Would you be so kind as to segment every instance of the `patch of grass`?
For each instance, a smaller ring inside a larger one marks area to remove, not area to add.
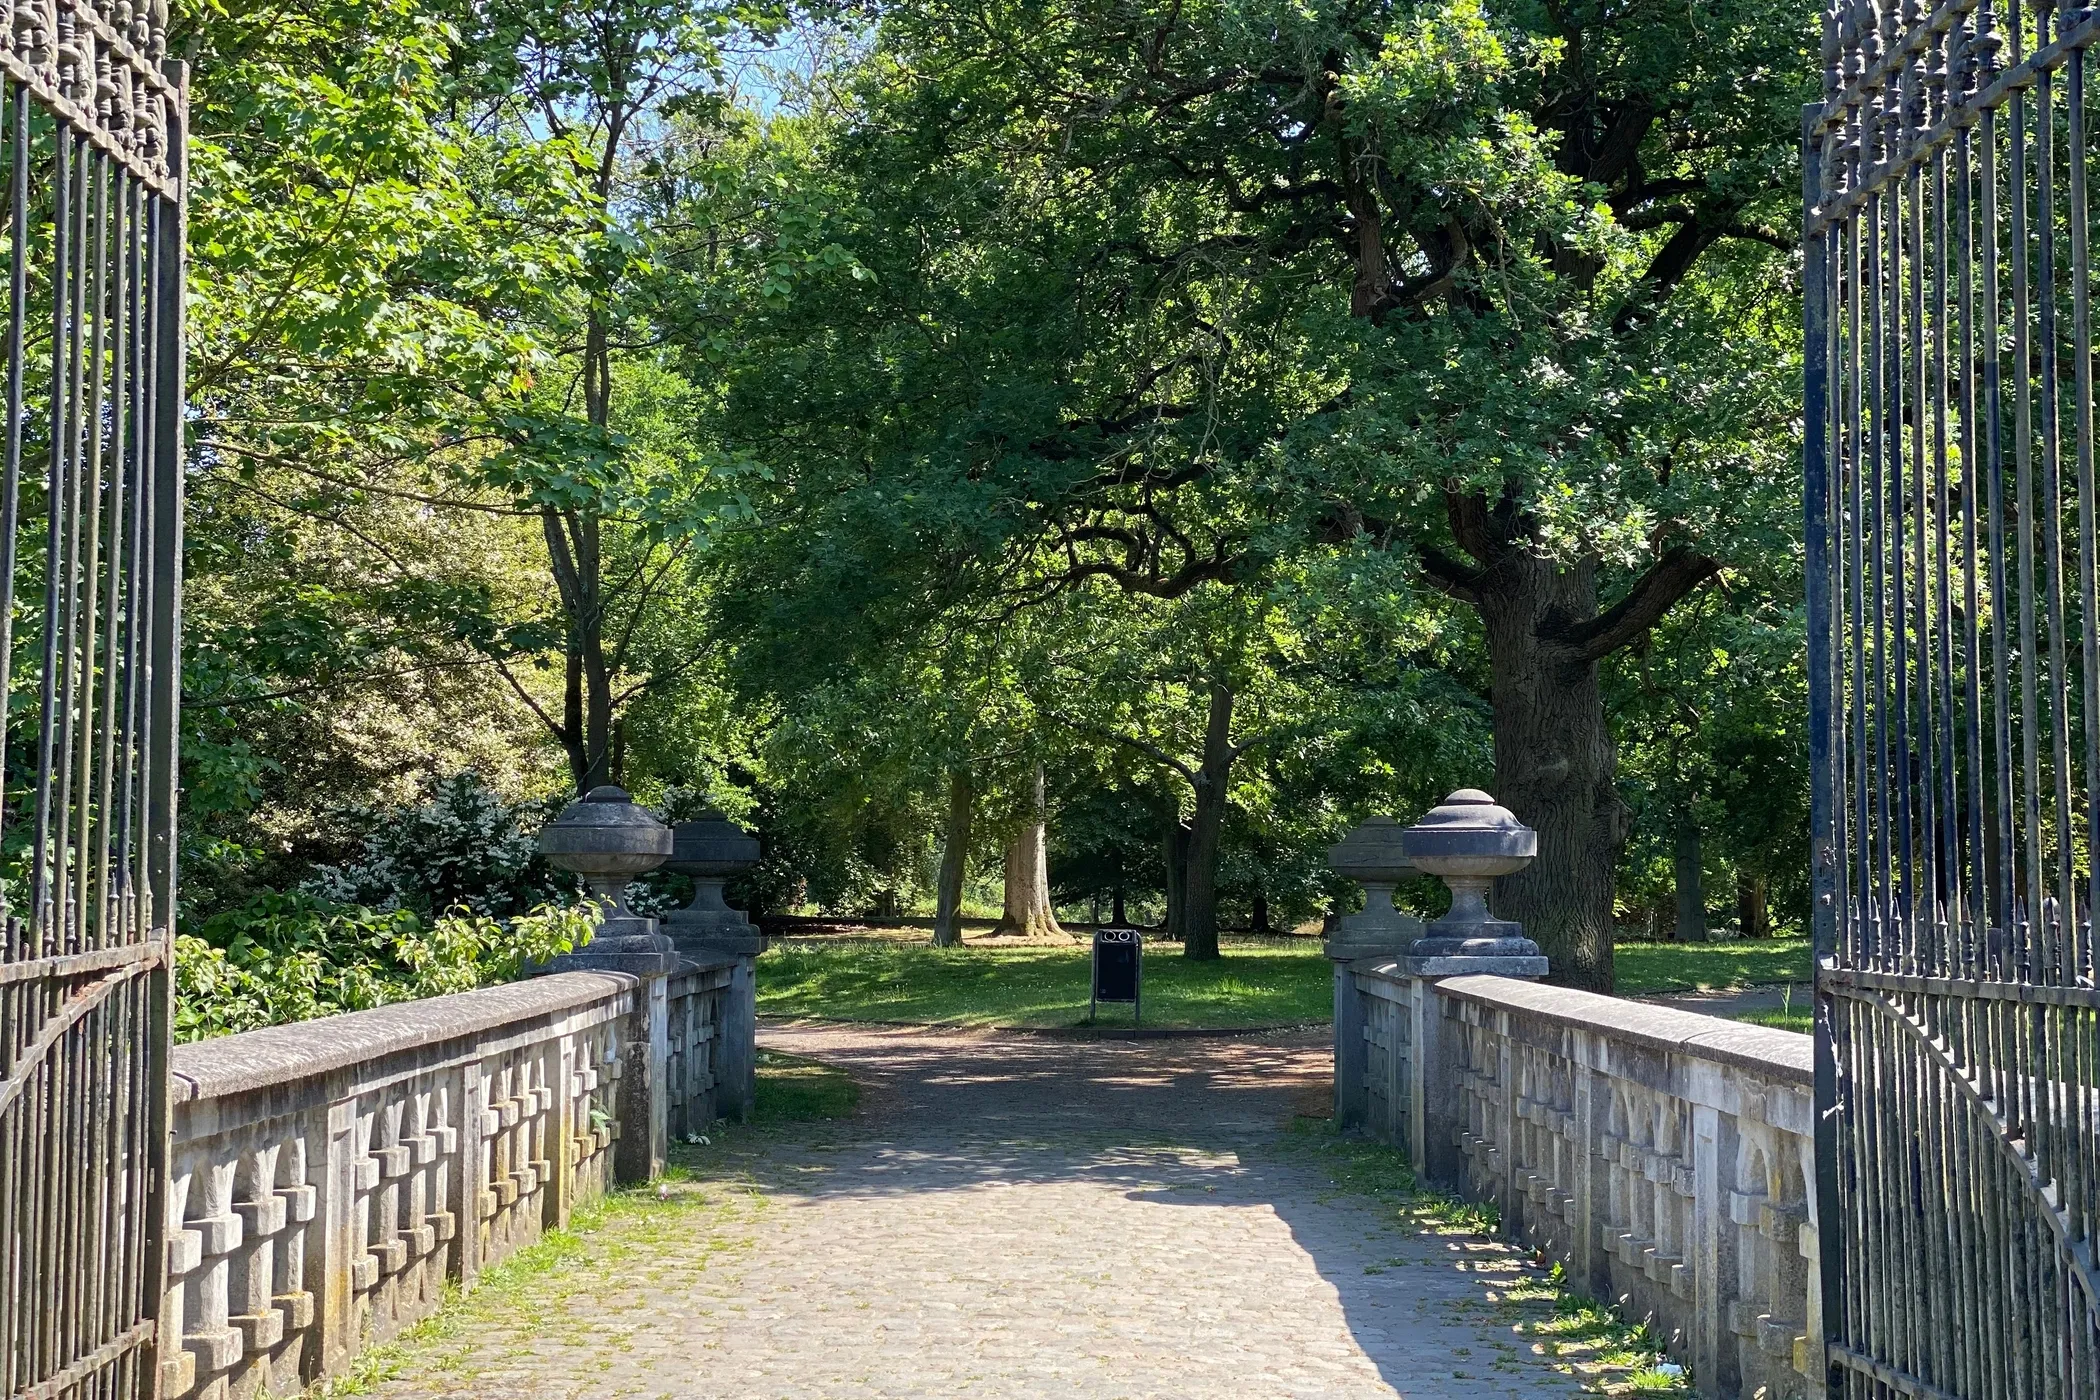
[[[1492,1204],[1474,1204],[1423,1187],[1403,1152],[1379,1143],[1339,1135],[1330,1119],[1298,1118],[1286,1136],[1286,1150],[1313,1155],[1341,1191],[1374,1199],[1411,1227],[1467,1240],[1467,1251],[1490,1251],[1455,1266],[1494,1275],[1491,1315],[1547,1362],[1591,1391],[1608,1395],[1640,1394],[1694,1395],[1689,1373],[1665,1360],[1659,1338],[1648,1327],[1629,1323],[1613,1309],[1584,1296],[1569,1285],[1561,1265],[1524,1267],[1516,1247],[1506,1242],[1486,1244],[1500,1233],[1499,1213]],[[1492,1343],[1503,1355],[1494,1368],[1505,1371],[1518,1363],[1516,1347]],[[1379,1272],[1402,1261],[1397,1259],[1366,1271]]]
[[[1807,939],[1757,939],[1703,944],[1657,943],[1620,943],[1614,950],[1617,994],[1629,996],[1708,990],[1717,991],[1755,985],[1812,981],[1812,951]]]
[[[1798,1005],[1791,1009],[1771,1009],[1745,1012],[1734,1018],[1742,1022],[1807,1034],[1814,1034],[1814,1017],[1812,1008]]]
[[[1086,1024],[1091,956],[1087,947],[936,948],[892,943],[783,941],[758,961],[758,1009],[768,1015],[957,1026],[1060,1028]],[[1193,962],[1171,947],[1147,949],[1144,962],[1144,1027],[1229,1029],[1268,1025],[1325,1023],[1332,1017],[1331,967],[1318,942],[1270,940],[1257,945],[1226,946],[1219,961]],[[1130,1024],[1132,1010],[1125,1004],[1102,1006],[1098,1024],[1112,1027]]]
[[[752,1123],[761,1126],[849,1117],[859,1102],[859,1086],[842,1071],[810,1059],[762,1049],[757,1052],[757,1085]]]

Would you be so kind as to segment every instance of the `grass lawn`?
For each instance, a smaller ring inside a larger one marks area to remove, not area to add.
[[[1806,1034],[1814,1034],[1814,1016],[1812,994],[1797,999],[1792,1008],[1744,1012],[1733,1018],[1744,1022]]]
[[[1656,943],[1621,943],[1614,952],[1617,994],[1627,996],[1708,990],[1812,980],[1811,946],[1807,939],[1758,939],[1704,944]]]
[[[781,940],[758,961],[758,1008],[761,1014],[836,1020],[989,1027],[1066,1028],[1087,1024],[1089,967],[1088,947],[931,947],[918,938]],[[1145,955],[1144,1026],[1180,1029],[1224,1029],[1327,1022],[1331,1016],[1331,967],[1316,940],[1227,940],[1219,962],[1190,962],[1171,943],[1149,947]],[[1619,993],[1627,996],[1810,980],[1809,949],[1804,940],[1757,940],[1714,944],[1626,944],[1616,950]],[[1131,1023],[1128,1005],[1103,1005],[1098,1023],[1108,1028]],[[1806,996],[1795,1012],[1805,1016]]]
[[[765,1015],[961,1026],[1061,1028],[1087,1024],[1091,950],[1085,947],[932,948],[921,943],[788,940],[777,944],[758,960],[758,1010]],[[1228,943],[1216,962],[1191,962],[1172,944],[1146,949],[1142,1024],[1147,1027],[1224,1029],[1325,1022],[1331,1018],[1331,966],[1316,940]],[[1121,1003],[1102,1006],[1099,1025],[1129,1025],[1132,1008]]]

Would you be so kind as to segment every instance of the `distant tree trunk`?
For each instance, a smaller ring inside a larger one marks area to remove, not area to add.
[[[960,914],[975,794],[973,780],[968,769],[958,765],[950,769],[948,812],[943,837],[942,859],[937,882],[936,909],[932,940],[933,946],[959,946],[962,942]]]
[[[1677,911],[1675,937],[1682,942],[1704,942],[1708,937],[1702,882],[1702,850],[1700,829],[1690,812],[1680,814],[1676,831],[1674,851],[1674,871]]]
[[[1163,936],[1169,940],[1182,940],[1186,929],[1186,878],[1188,863],[1189,829],[1177,810],[1169,812],[1163,840],[1163,857],[1165,868],[1165,910]]]
[[[1257,934],[1266,934],[1271,932],[1269,906],[1265,893],[1258,890],[1252,895],[1252,931]]]
[[[1006,843],[1004,865],[1004,906],[998,931],[1032,937],[1063,935],[1050,900],[1047,876],[1046,810],[1043,769],[1039,763],[1034,772],[1032,803],[1029,816]]]
[[[1737,874],[1737,902],[1739,930],[1742,936],[1748,938],[1761,938],[1769,936],[1770,928],[1766,883],[1763,875],[1739,870]]]
[[[1219,957],[1216,888],[1222,830],[1231,765],[1238,755],[1229,740],[1235,695],[1226,684],[1212,682],[1202,765],[1194,777],[1195,809],[1189,832],[1186,883],[1187,912],[1183,933],[1185,957],[1202,960]]]
[[[1111,926],[1120,927],[1126,925],[1125,900],[1125,891],[1119,883],[1111,889],[1112,901]]]

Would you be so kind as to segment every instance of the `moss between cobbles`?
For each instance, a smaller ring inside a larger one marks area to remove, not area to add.
[[[1327,1171],[1338,1191],[1373,1198],[1411,1228],[1469,1243],[1496,1256],[1469,1265],[1483,1270],[1491,1266],[1517,1269],[1517,1281],[1495,1289],[1482,1300],[1486,1317],[1529,1342],[1533,1352],[1589,1390],[1603,1394],[1694,1394],[1689,1371],[1671,1371],[1655,1333],[1572,1289],[1558,1263],[1545,1268],[1536,1257],[1527,1262],[1518,1247],[1498,1239],[1499,1215],[1492,1205],[1476,1205],[1422,1187],[1404,1154],[1389,1146],[1338,1135],[1331,1120],[1298,1118],[1284,1139],[1287,1150],[1311,1156]],[[1516,1344],[1494,1344],[1495,1358],[1476,1358],[1489,1370],[1511,1370],[1522,1362]],[[1396,1258],[1368,1271],[1378,1272],[1406,1262]]]
[[[718,1123],[699,1141],[674,1144],[662,1179],[577,1208],[568,1227],[552,1231],[480,1275],[470,1293],[448,1283],[441,1310],[389,1341],[360,1352],[344,1375],[308,1389],[312,1400],[363,1395],[413,1369],[420,1374],[457,1370],[472,1357],[486,1358],[485,1345],[492,1330],[523,1339],[564,1339],[564,1328],[575,1327],[570,1301],[612,1272],[649,1274],[671,1265],[682,1274],[750,1246],[749,1223],[767,1202],[734,1167],[734,1160],[785,1128],[846,1117],[857,1103],[858,1088],[844,1073],[800,1057],[760,1051],[756,1108],[748,1124]],[[711,1215],[704,1229],[695,1229],[695,1213]]]

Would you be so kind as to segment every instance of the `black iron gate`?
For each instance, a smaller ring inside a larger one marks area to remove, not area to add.
[[[1977,0],[1838,0],[1824,27],[1824,101],[1809,112],[1805,178],[1807,578],[1810,604],[1817,979],[1818,1206],[1824,1330],[1832,1391],[1849,1396],[1989,1397],[2100,1397],[2100,1016],[2092,918],[2100,899],[2093,816],[2100,808],[2100,495],[2095,480],[2090,262],[2088,46],[2100,41],[2100,13],[2086,6]]]
[[[166,0],[15,0],[0,8],[0,171],[9,318],[0,355],[7,409],[0,422],[0,1000],[0,1396],[133,1397],[157,1393],[164,1215],[181,550],[183,74],[165,60]]]

